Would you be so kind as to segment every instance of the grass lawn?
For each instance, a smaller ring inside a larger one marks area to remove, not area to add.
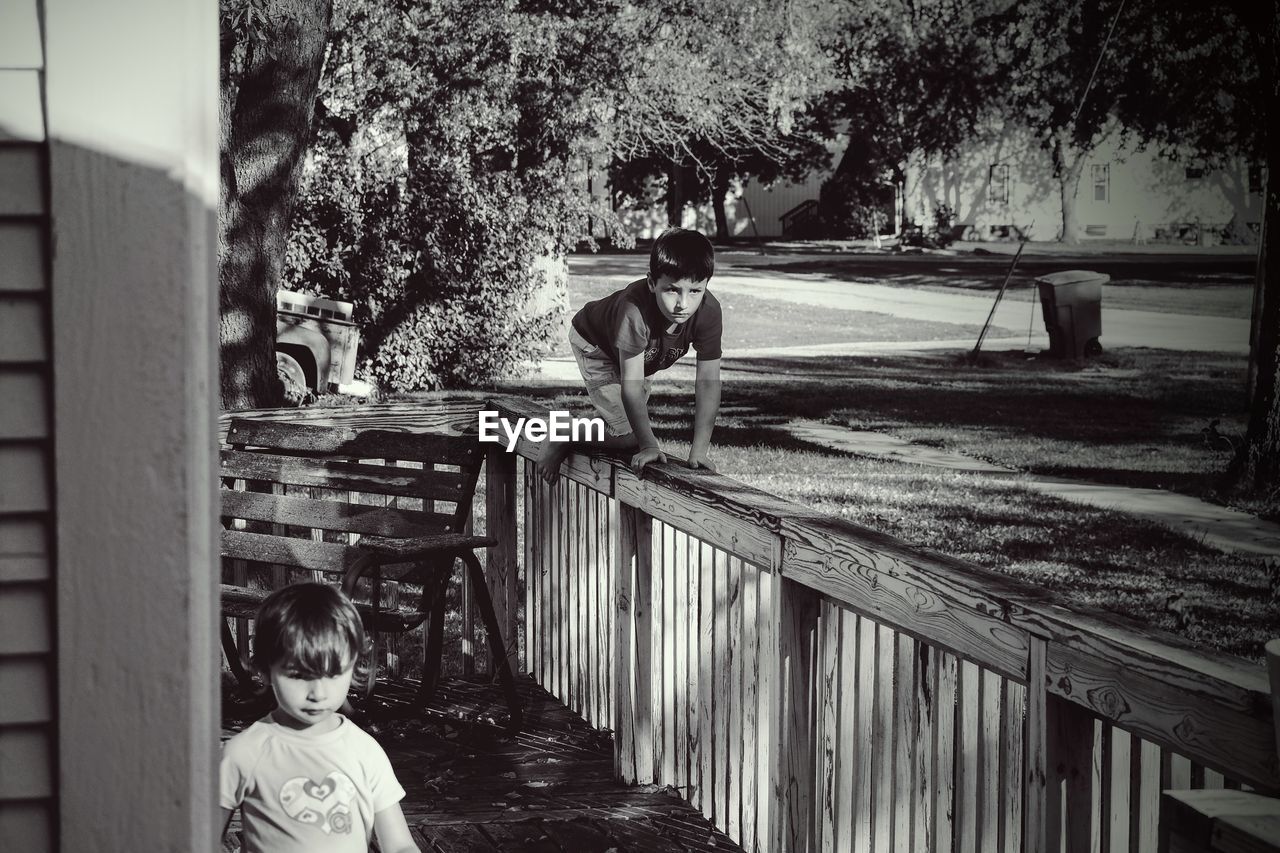
[[[801,503],[889,533],[915,545],[963,558],[1058,591],[1065,603],[1102,608],[1140,623],[1178,632],[1204,646],[1261,661],[1263,643],[1280,634],[1280,614],[1268,571],[1255,556],[1224,554],[1154,523],[1049,497],[1009,479],[978,476],[853,456],[798,440],[780,427],[794,418],[808,418],[896,435],[1037,473],[1209,495],[1230,454],[1222,441],[1207,441],[1203,431],[1213,419],[1226,435],[1244,429],[1243,357],[1119,349],[1083,366],[1012,354],[992,354],[973,367],[952,354],[742,361],[761,372],[761,378],[727,380],[712,453],[722,473]],[[690,383],[658,381],[652,407],[657,434],[666,448],[682,452],[692,427]],[[549,406],[586,408],[586,395],[559,387],[540,389]]]

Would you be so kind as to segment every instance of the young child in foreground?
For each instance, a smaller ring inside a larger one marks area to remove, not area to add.
[[[345,702],[357,660],[367,647],[357,608],[338,589],[317,583],[301,583],[276,590],[263,603],[257,615],[252,661],[256,671],[269,681],[279,707],[228,741],[222,750],[220,794],[224,835],[235,808],[241,807],[244,832],[244,853],[338,853],[367,853],[374,832],[383,853],[418,853],[399,803],[406,793],[398,782],[388,757],[376,741],[337,711]]]
[[[631,467],[638,472],[648,463],[667,461],[652,431],[648,409],[651,375],[669,367],[693,346],[696,352],[694,429],[688,460],[690,467],[715,470],[707,455],[720,401],[720,371],[722,324],[721,305],[706,288],[714,270],[714,248],[708,239],[699,232],[673,227],[659,236],[651,251],[648,276],[582,308],[572,319],[570,343],[590,400],[608,428],[603,443],[546,442],[537,464],[544,479],[553,483],[565,458],[571,451],[595,448],[632,453]]]

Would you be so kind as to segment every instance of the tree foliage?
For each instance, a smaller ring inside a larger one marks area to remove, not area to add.
[[[385,387],[405,390],[484,383],[516,371],[540,352],[561,317],[565,252],[577,241],[589,202],[573,181],[577,160],[597,139],[621,44],[614,26],[619,9],[610,2],[545,3],[426,0],[388,4],[339,0],[339,30],[323,95],[328,122],[319,137],[291,250],[290,278],[302,287],[322,283],[357,303],[372,375]]]

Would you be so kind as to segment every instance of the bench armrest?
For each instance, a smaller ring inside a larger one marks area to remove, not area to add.
[[[443,533],[429,536],[405,538],[368,535],[362,536],[356,547],[372,554],[409,560],[431,554],[491,547],[498,543],[494,537],[468,535],[455,533]]]

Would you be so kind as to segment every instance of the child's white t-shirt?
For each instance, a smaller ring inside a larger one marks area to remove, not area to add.
[[[220,805],[227,809],[241,807],[244,832],[244,853],[331,853],[366,853],[372,836],[374,815],[406,796],[382,747],[368,734],[340,714],[338,726],[332,731],[315,737],[299,733],[264,718],[230,739],[223,747],[220,772]]]

